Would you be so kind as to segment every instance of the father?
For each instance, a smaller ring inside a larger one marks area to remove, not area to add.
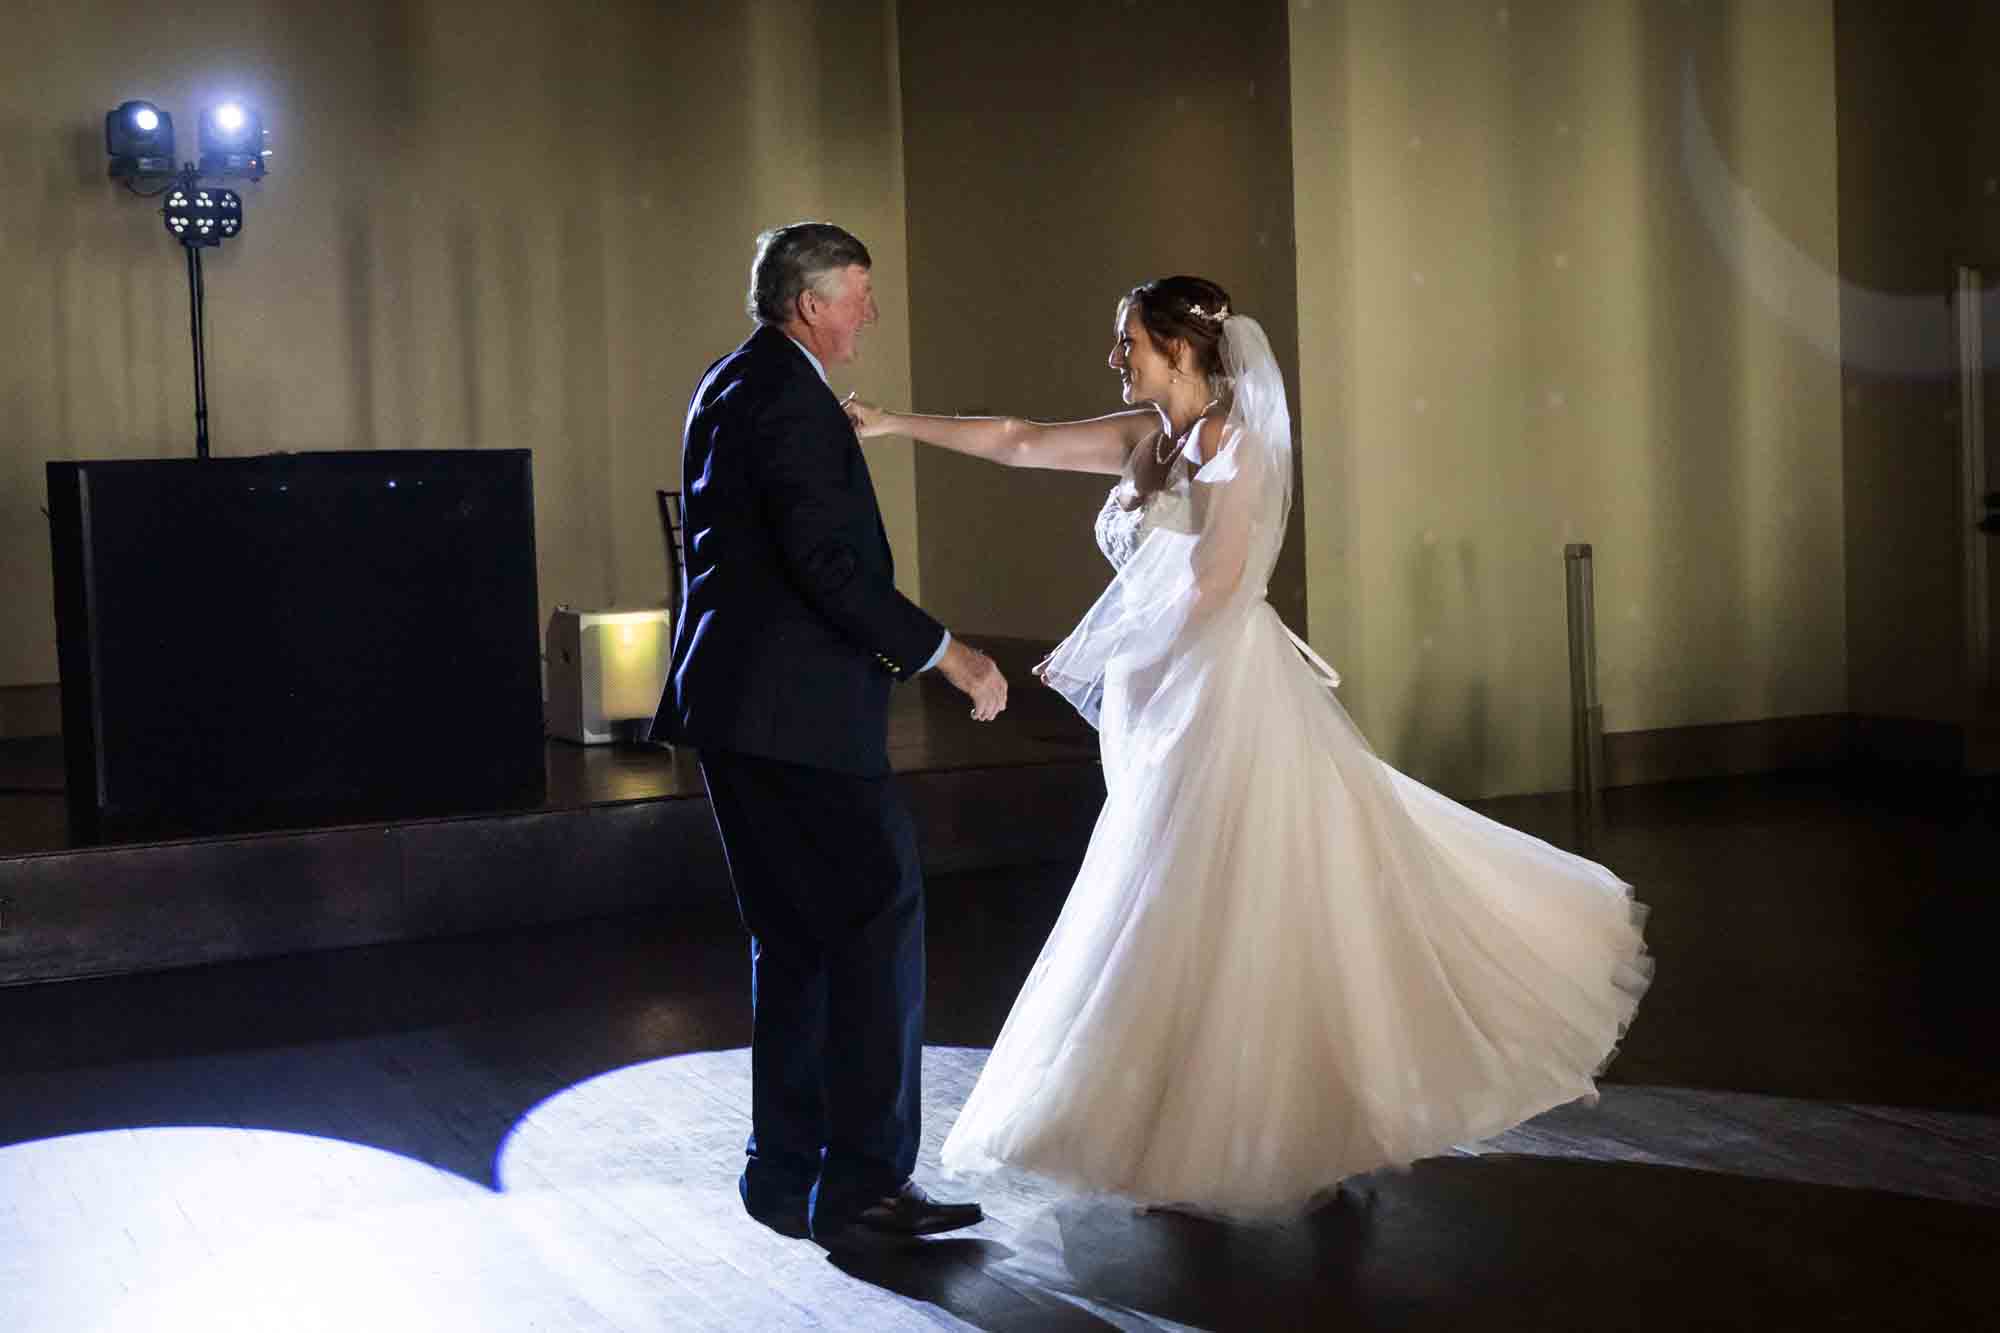
[[[979,1205],[937,1203],[911,1180],[920,1134],[919,1083],[925,978],[923,886],[912,818],[891,778],[885,733],[890,687],[934,666],[972,701],[974,718],[991,721],[1006,705],[1007,684],[990,657],[959,642],[894,588],[891,550],[862,450],[824,374],[854,359],[859,332],[877,319],[867,248],[841,227],[806,221],[759,236],[748,303],[757,331],[707,371],[689,406],[683,442],[686,595],[654,735],[697,748],[742,919],[752,939],[752,1132],[739,1188],[747,1211],[772,1229],[835,1247],[947,1231],[981,1221]]]

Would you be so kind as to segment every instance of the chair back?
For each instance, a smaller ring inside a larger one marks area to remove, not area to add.
[[[686,559],[684,503],[681,491],[655,490],[665,543],[669,578],[668,606],[676,626],[684,600]]]

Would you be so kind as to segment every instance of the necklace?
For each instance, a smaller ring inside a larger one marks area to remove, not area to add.
[[[1172,450],[1163,452],[1162,447],[1167,441],[1167,433],[1163,430],[1155,443],[1154,453],[1157,465],[1165,466],[1178,457],[1209,411],[1219,404],[1219,396],[1210,399],[1187,430],[1175,442]]]

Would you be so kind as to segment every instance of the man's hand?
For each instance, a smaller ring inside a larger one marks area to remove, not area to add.
[[[1008,683],[990,656],[954,638],[936,668],[948,681],[972,700],[972,717],[979,721],[991,721],[1006,707]]]

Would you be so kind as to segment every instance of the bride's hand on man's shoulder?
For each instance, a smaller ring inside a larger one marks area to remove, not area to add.
[[[842,406],[859,439],[868,439],[888,432],[887,421],[889,414],[879,407],[860,399],[851,392],[842,402]]]

